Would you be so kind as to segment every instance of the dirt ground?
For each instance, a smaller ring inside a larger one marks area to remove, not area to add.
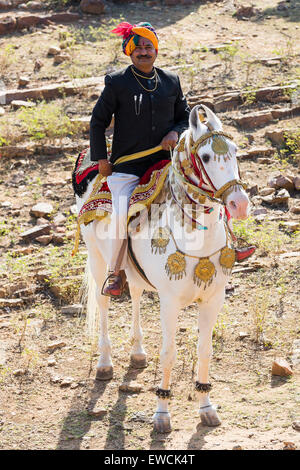
[[[177,338],[177,360],[173,371],[171,404],[172,432],[164,435],[153,432],[152,418],[156,405],[155,388],[160,382],[159,356],[161,343],[159,316],[159,301],[156,293],[145,292],[142,299],[142,324],[149,365],[140,371],[129,367],[131,303],[127,294],[111,303],[109,318],[114,364],[114,379],[104,382],[95,381],[97,347],[84,334],[84,315],[64,314],[61,307],[79,302],[79,293],[87,251],[81,242],[78,256],[71,258],[76,224],[71,174],[79,149],[89,145],[88,134],[80,131],[55,139],[40,139],[41,146],[61,145],[61,152],[49,156],[42,150],[29,157],[4,157],[0,159],[0,408],[0,449],[32,449],[221,450],[240,446],[246,450],[280,450],[289,442],[299,449],[299,364],[291,362],[295,352],[295,340],[299,339],[299,229],[288,230],[286,222],[299,222],[299,215],[289,210],[299,201],[299,191],[292,191],[287,205],[269,206],[254,198],[253,209],[266,208],[266,219],[260,222],[252,216],[247,223],[236,224],[235,231],[259,245],[255,256],[235,267],[213,336],[214,355],[211,363],[212,400],[219,408],[222,425],[216,428],[201,426],[193,381],[196,363],[197,321],[197,304],[182,310],[179,318]],[[85,15],[80,23],[38,28],[1,37],[0,69],[6,88],[17,88],[19,75],[30,77],[30,87],[77,77],[98,76],[127,65],[128,61],[121,53],[119,40],[106,36],[107,28],[121,17],[132,23],[145,18],[156,27],[161,41],[157,65],[175,70],[180,76],[184,92],[188,97],[237,90],[251,91],[256,88],[293,83],[299,78],[299,1],[287,2],[287,10],[277,10],[278,1],[255,1],[261,13],[247,20],[238,20],[232,13],[230,1],[168,7],[155,2],[110,6],[104,16]],[[300,117],[296,116],[272,122],[262,128],[242,130],[234,123],[235,116],[275,107],[249,98],[237,109],[218,114],[226,131],[231,133],[243,153],[254,147],[272,147],[264,133],[280,128],[296,133],[299,129]],[[265,188],[270,178],[279,174],[299,176],[299,140],[296,149],[281,153],[281,149],[274,148],[274,154],[264,162],[255,158],[240,159],[241,175],[250,187]],[[37,224],[36,218],[29,211],[39,201],[52,203],[54,212],[47,218],[54,224],[54,217],[61,213],[65,218],[54,228],[61,238],[44,246],[36,241],[23,242],[21,233]],[[90,116],[97,99],[97,87],[52,101],[71,118]],[[18,141],[25,147],[31,141],[19,122],[18,111],[4,104],[5,114],[0,116],[0,137],[5,138],[4,146]],[[47,55],[49,45],[57,45],[70,40],[66,47],[71,58],[57,67]],[[287,378],[270,374],[274,357],[283,357],[292,365],[294,373]],[[269,66],[259,62],[247,69],[248,60],[280,57],[278,64]],[[223,44],[232,40],[238,49],[215,53],[208,48]],[[123,392],[118,389],[122,382],[138,382],[140,392]],[[43,67],[34,73],[33,68],[36,59],[42,60]],[[53,352],[48,349],[53,342],[61,343]],[[281,109],[292,104],[284,102],[274,105]],[[292,99],[297,100],[299,89],[296,84]],[[69,143],[75,147],[74,151],[63,151]],[[8,46],[9,55],[2,54]]]

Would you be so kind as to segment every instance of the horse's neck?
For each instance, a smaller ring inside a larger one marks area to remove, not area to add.
[[[196,215],[193,225],[197,227],[193,229],[191,214],[189,210],[192,206],[188,198],[189,193],[185,193],[178,185],[172,186],[172,179],[169,172],[169,176],[164,186],[165,199],[167,206],[167,215],[165,221],[170,228],[173,234],[179,249],[186,252],[201,256],[207,256],[226,245],[226,233],[224,223],[224,215],[220,205],[215,203],[209,202],[208,204],[210,211],[204,210],[208,207],[200,204],[197,206]],[[182,217],[184,217],[183,222],[182,226]]]

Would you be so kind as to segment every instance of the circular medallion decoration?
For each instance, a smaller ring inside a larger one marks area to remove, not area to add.
[[[226,142],[222,137],[217,136],[213,138],[212,147],[213,152],[218,155],[225,155],[229,152],[229,148],[227,143]]]
[[[236,259],[235,256],[235,250],[228,247],[224,247],[221,251],[220,254],[219,261],[224,273],[229,275],[234,264]]]
[[[201,258],[196,266],[194,270],[194,283],[200,286],[202,282],[205,284],[204,288],[212,282],[212,279],[215,274],[216,273],[214,264],[208,259],[210,258]]]
[[[176,279],[182,279],[183,275],[187,274],[186,273],[185,271],[186,267],[186,262],[184,254],[177,250],[176,252],[168,256],[168,258],[165,266],[166,272],[168,274],[170,281],[174,275],[175,280]]]

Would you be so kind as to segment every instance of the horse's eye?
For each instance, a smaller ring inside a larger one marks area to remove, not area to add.
[[[208,163],[209,159],[210,159],[210,155],[206,154],[205,153],[202,157],[202,159],[204,163]]]

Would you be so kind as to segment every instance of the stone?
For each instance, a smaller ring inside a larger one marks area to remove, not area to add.
[[[33,240],[38,237],[43,235],[47,235],[49,234],[51,229],[51,225],[49,224],[44,224],[46,225],[36,226],[27,230],[20,235],[23,241]]]
[[[36,225],[40,226],[41,225],[48,224],[49,222],[48,220],[43,217],[38,217],[40,218],[36,219]]]
[[[53,208],[52,204],[45,202],[41,202],[32,207],[31,211],[30,209],[30,214],[36,217],[43,217],[48,216],[53,212]]]
[[[295,190],[300,191],[300,176],[297,176],[293,178],[293,182]]]
[[[222,112],[229,111],[235,109],[240,105],[242,104],[242,99],[240,93],[231,93],[231,94],[218,97],[214,103],[214,111],[218,113],[218,112]]]
[[[48,53],[46,53],[50,56],[54,56],[57,55],[61,53],[61,50],[59,46],[50,46],[49,50],[48,48]]]
[[[269,139],[272,143],[272,144],[276,146],[281,147],[284,145],[285,141],[285,137],[284,135],[286,131],[284,130],[286,129],[275,129],[271,131],[267,131],[264,136],[265,138]]]
[[[280,205],[287,205],[290,196],[287,190],[285,189],[281,189],[278,191],[274,191],[276,192],[268,196],[262,197],[262,201],[268,204],[273,205],[279,204]]]
[[[34,149],[29,147],[25,145],[21,146],[10,146],[0,147],[0,153],[1,157],[13,158],[22,157],[28,157],[33,155],[34,151]],[[0,93],[0,102],[1,100],[1,91]]]
[[[47,366],[52,367],[56,365],[57,365],[57,361],[55,359],[51,358],[49,360],[48,358],[47,365]]]
[[[284,445],[283,450],[297,450],[297,449],[296,445],[292,442],[285,442],[283,443]]]
[[[63,378],[62,379],[62,380],[60,384],[61,387],[67,387],[71,386],[71,385],[74,381],[75,380],[71,377],[65,377]]]
[[[28,77],[24,76],[20,76],[18,80],[18,86],[20,87],[24,87],[28,85],[30,81],[30,79]]]
[[[18,109],[22,107],[29,108],[35,107],[36,105],[36,103],[26,101],[18,100],[13,100],[11,103],[11,107],[14,109]]]
[[[52,352],[56,350],[56,349],[60,349],[65,346],[66,346],[66,343],[62,341],[55,341],[53,342],[48,344],[47,349],[47,351]]]
[[[71,59],[71,58],[70,54],[66,53],[61,53],[59,54],[54,56],[54,59],[53,64],[57,65],[62,63],[66,61]]]
[[[300,202],[299,200],[295,202],[290,208],[290,212],[292,212],[294,214],[300,214]]]
[[[63,245],[65,241],[64,237],[62,235],[55,233],[53,233],[52,236],[52,242],[56,245]]]
[[[100,0],[81,0],[80,5],[81,10],[85,13],[96,14],[101,14],[104,12],[105,8],[105,7],[104,3]]]
[[[119,390],[123,392],[125,392],[140,393],[143,389],[143,387],[139,384],[135,382],[124,382],[119,386]]]
[[[259,195],[263,196],[267,196],[271,194],[274,194],[275,193],[275,189],[271,187],[265,187],[267,188],[263,188],[259,191]]]
[[[277,176],[268,181],[268,186],[276,189],[283,188],[290,192],[294,190],[294,186],[293,179],[283,175],[281,174]]]
[[[272,375],[276,375],[285,377],[293,375],[293,371],[292,371],[288,362],[283,358],[277,358],[273,361],[272,368]]]
[[[280,223],[280,226],[282,226],[287,230],[291,232],[295,232],[299,231],[300,227],[300,222],[294,221],[286,221],[288,222],[284,222]]]
[[[53,223],[56,225],[60,225],[64,223],[65,223],[66,219],[66,218],[63,214],[59,213],[53,218]]]
[[[241,340],[245,338],[250,336],[250,334],[246,332],[239,332],[239,339],[241,339]]]
[[[265,126],[265,125],[270,123],[273,119],[273,114],[269,111],[260,111],[253,113],[249,113],[242,116],[234,119],[235,123],[240,127],[243,129],[254,129],[257,127]]]
[[[90,87],[99,86],[99,94],[101,94],[104,84],[104,75],[99,77],[92,77],[81,79],[77,79],[72,81],[66,82],[49,84],[44,86],[26,89],[7,89],[4,91],[0,91],[0,102],[8,104],[13,100],[38,100],[43,99],[47,100],[54,99],[67,95],[67,96],[80,93],[82,90]],[[42,153],[43,151],[44,145],[40,147]]]
[[[34,1],[30,1],[26,3],[27,10],[28,9],[35,11],[41,10],[45,8],[45,4],[44,6],[41,2]]]
[[[235,17],[239,19],[243,19],[246,18],[248,19],[258,14],[258,10],[254,8],[254,6],[250,5],[252,6],[239,6],[236,11],[235,13]]]
[[[36,26],[42,24],[48,25],[52,23],[49,21],[49,17],[47,17],[36,15],[27,15],[25,16],[20,16],[17,18],[16,27],[17,30],[29,29],[31,27]]]
[[[26,374],[26,371],[23,369],[18,369],[13,371],[13,375],[17,377],[20,376],[22,376]]]
[[[72,305],[65,306],[61,308],[61,313],[67,315],[80,315],[83,309],[83,305],[81,304],[74,304]]]
[[[16,18],[9,16],[5,17],[0,18],[0,35],[6,35],[16,30],[17,26]]]
[[[93,409],[88,409],[87,411],[89,415],[89,416],[96,417],[102,417],[106,415],[108,411],[104,408],[97,408]]]
[[[262,215],[266,215],[268,211],[266,210],[268,209],[262,208],[257,208],[259,209],[255,209],[253,212],[254,217],[255,216]]]
[[[56,384],[56,383],[60,383],[62,380],[62,378],[58,375],[53,375],[51,376],[50,377],[50,382]]]
[[[0,298],[0,308],[7,307],[12,307],[21,306],[23,303],[23,299],[10,299]]]
[[[296,430],[296,431],[300,431],[300,421],[294,421],[292,424],[292,428]]]
[[[45,246],[49,244],[52,240],[53,239],[53,235],[51,234],[49,235],[43,235],[38,237],[37,236],[35,240],[39,243]]]

